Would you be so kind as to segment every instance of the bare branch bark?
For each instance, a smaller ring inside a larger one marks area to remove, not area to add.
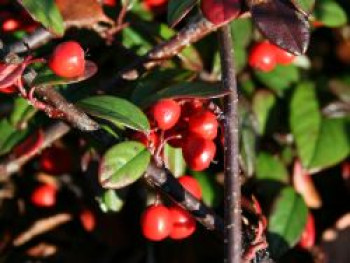
[[[230,29],[228,26],[224,26],[218,32],[222,70],[222,82],[226,89],[230,90],[230,94],[224,98],[224,118],[223,122],[224,126],[224,137],[225,145],[224,149],[225,163],[224,171],[225,179],[225,258],[227,263],[240,263],[242,255],[241,207],[241,187],[239,165],[239,133],[238,110],[238,98],[236,78],[233,56],[233,47]]]

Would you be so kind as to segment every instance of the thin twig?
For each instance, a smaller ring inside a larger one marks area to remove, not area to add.
[[[47,218],[41,219],[35,222],[29,229],[22,233],[17,237],[15,238],[13,242],[14,246],[21,246],[35,237],[44,233],[52,230],[63,224],[68,222],[72,220],[72,216],[70,214],[66,213],[62,213]]]
[[[224,149],[225,163],[224,171],[225,179],[225,259],[227,263],[240,263],[242,254],[241,221],[241,186],[239,170],[239,133],[238,110],[238,96],[234,62],[233,57],[233,47],[230,29],[228,26],[224,26],[218,31],[222,72],[222,82],[226,89],[230,90],[230,94],[224,98],[224,118],[223,122],[224,126],[224,135],[225,145]]]

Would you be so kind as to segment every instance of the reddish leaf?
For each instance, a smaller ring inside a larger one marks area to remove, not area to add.
[[[201,3],[201,10],[204,16],[211,22],[216,25],[224,23],[237,17],[241,10],[240,0],[202,0]]]
[[[37,150],[37,148],[41,147],[41,146],[44,141],[44,132],[40,129],[26,139],[21,143],[15,147],[13,151],[15,156],[18,157],[25,155],[30,155],[32,152]]]
[[[102,7],[97,0],[73,0],[75,1],[67,0],[55,0],[56,3],[63,17],[65,23],[67,27],[73,26],[80,27],[90,28],[101,22],[109,24],[113,24],[113,21],[107,17],[103,11]]]
[[[306,52],[310,38],[310,28],[307,17],[299,12],[289,3],[282,2],[281,0],[246,0],[252,14],[253,20],[263,35],[274,44],[296,55],[304,54]]]

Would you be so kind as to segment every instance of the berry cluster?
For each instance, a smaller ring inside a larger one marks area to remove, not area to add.
[[[267,41],[266,41],[255,44],[251,50],[249,56],[249,64],[250,66],[259,70],[267,72],[271,71],[275,68],[277,64],[288,65],[293,62],[295,56],[292,54],[274,45]]]
[[[211,111],[204,107],[204,102],[199,100],[188,100],[176,101],[172,99],[163,99],[154,104],[149,111],[149,118],[154,129],[147,135],[138,132],[132,135],[132,138],[143,143],[153,152],[159,152],[165,141],[174,147],[182,148],[184,158],[187,164],[192,170],[201,171],[209,167],[210,163],[214,159],[216,151],[216,146],[213,141],[217,136],[217,132],[219,125],[216,115]]]
[[[186,238],[192,235],[196,229],[196,221],[186,210],[176,205],[169,206],[169,208],[163,205],[157,204],[147,207],[141,218],[141,226],[143,235],[148,239],[152,241],[160,241],[168,237],[172,239],[178,240]],[[179,183],[189,192],[198,199],[201,199],[202,195],[200,186],[197,180],[190,176],[185,175],[178,179]]]

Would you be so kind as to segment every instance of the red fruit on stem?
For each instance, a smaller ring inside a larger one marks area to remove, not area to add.
[[[202,110],[203,108],[203,100],[196,99],[192,99],[194,100],[186,101],[182,106],[181,119],[187,121],[188,121],[189,117],[190,117],[194,114]]]
[[[116,4],[116,0],[103,0],[103,4],[109,6],[114,7]]]
[[[275,46],[266,41],[263,42],[259,43],[258,43],[254,46],[250,52],[249,59],[249,65],[254,68],[267,72],[272,71],[275,67],[277,62],[276,61],[276,52],[275,54],[276,49]]]
[[[180,117],[181,112],[181,108],[177,102],[171,99],[165,99],[159,101],[153,106],[152,111],[153,118],[156,122],[158,127],[162,130],[167,130],[171,128],[176,124]]]
[[[216,25],[218,25],[233,19],[237,17],[241,11],[241,1],[237,0],[223,0],[219,1],[215,0],[202,0],[200,4],[201,4],[200,7],[203,14],[205,18],[211,22]]]
[[[73,78],[81,76],[84,74],[85,64],[84,51],[78,42],[72,41],[67,41],[69,42],[64,42],[58,45],[53,52],[49,61],[49,66],[54,73],[59,76],[67,78]]]
[[[185,210],[182,208],[178,206],[174,206],[169,208],[171,219],[172,217],[173,224],[172,229],[169,235],[171,239],[175,239],[177,240],[186,238],[192,235],[196,229],[196,222],[194,218]]]
[[[315,238],[316,234],[314,218],[310,212],[308,215],[306,224],[300,240],[299,242],[299,246],[304,249],[309,249],[314,246],[315,242]]]
[[[189,118],[189,130],[192,134],[205,139],[212,140],[216,138],[217,134],[217,130],[219,125],[215,115],[211,111],[205,110],[202,111],[197,113],[193,115]]]
[[[94,230],[96,223],[95,215],[94,214],[91,210],[87,209],[83,209],[85,210],[82,210],[79,217],[82,225],[84,229],[88,232],[90,232]]]
[[[31,200],[33,204],[39,207],[51,207],[55,205],[56,203],[56,194],[57,190],[55,186],[53,185],[47,184],[43,184],[45,185],[41,185],[34,189],[31,196]]]
[[[163,6],[167,4],[167,0],[144,0],[144,2],[146,6],[146,7],[150,9],[159,7]]]
[[[203,198],[202,197],[202,191],[200,185],[196,179],[190,176],[186,175],[185,175],[178,178],[179,183],[189,192],[196,198],[199,199]]]
[[[176,148],[181,148],[186,138],[187,134],[187,122],[183,121],[182,116],[182,114],[180,118],[180,119],[174,127],[170,129],[165,131],[164,136],[164,138],[169,145]]]
[[[290,53],[283,49],[277,46],[275,46],[275,53],[276,61],[278,64],[287,65],[291,64],[295,58],[295,55],[291,53]]]
[[[216,146],[213,141],[194,136],[189,136],[184,143],[183,148],[182,147],[184,158],[188,166],[193,170],[197,171],[201,171],[209,167],[210,163],[214,159],[216,151]]]
[[[40,157],[39,162],[39,169],[44,172],[49,173],[47,174],[57,175],[65,173],[70,173],[73,169],[73,159],[71,153],[66,149],[64,148],[52,147],[45,150],[44,150]]]
[[[160,241],[168,237],[172,229],[172,221],[169,210],[168,208],[162,205],[153,205],[148,207],[147,207],[143,214],[141,218],[141,227],[143,235],[148,239],[154,241]]]

